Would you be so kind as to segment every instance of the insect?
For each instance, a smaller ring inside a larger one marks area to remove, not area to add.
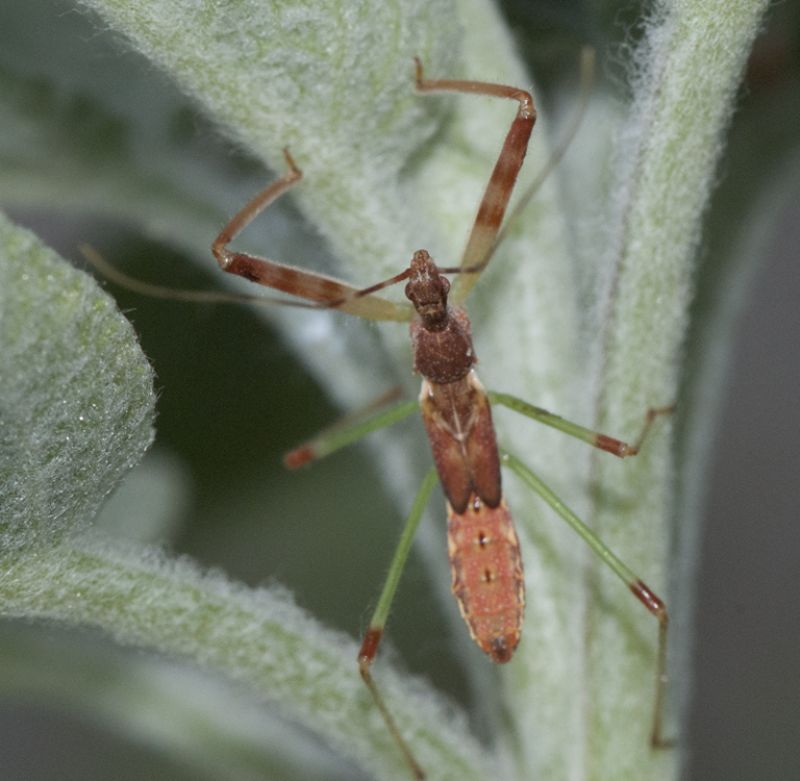
[[[500,404],[621,458],[637,454],[656,416],[672,412],[672,407],[650,408],[638,438],[631,444],[580,426],[505,393],[487,392],[477,378],[469,318],[459,305],[491,259],[537,117],[529,92],[509,86],[475,81],[426,79],[419,58],[415,58],[417,91],[421,93],[454,92],[516,100],[518,108],[484,192],[459,267],[438,267],[425,249],[415,251],[408,267],[393,277],[365,288],[229,248],[230,243],[265,209],[302,179],[302,172],[285,148],[286,173],[257,194],[225,225],[211,246],[221,270],[303,299],[295,305],[338,310],[370,320],[409,321],[415,371],[423,377],[419,401],[402,401],[385,408],[380,405],[346,424],[331,428],[287,454],[284,462],[293,469],[354,442],[370,432],[394,423],[420,409],[436,468],[426,475],[405,525],[380,596],[358,654],[358,670],[415,780],[425,778],[424,772],[401,733],[371,673],[390,608],[416,530],[437,476],[447,499],[447,541],[453,592],[473,640],[496,664],[510,661],[520,640],[525,600],[522,562],[519,543],[501,486],[501,464],[506,465],[554,509],[627,586],[659,623],[652,742],[654,748],[670,745],[662,736],[661,717],[665,693],[668,616],[664,602],[597,537],[531,470],[510,454],[499,450],[492,422],[491,405]],[[226,301],[250,298],[219,293],[186,293],[179,295],[128,278],[111,268],[96,253],[86,250],[85,255],[108,276],[146,294],[194,300]],[[383,289],[402,282],[411,305],[397,304],[376,294]],[[452,291],[447,275],[458,275]]]
[[[464,309],[449,304],[450,285],[446,274],[458,274],[453,297],[459,303],[490,260],[537,116],[530,93],[513,87],[483,82],[425,79],[420,59],[416,59],[416,91],[468,93],[517,101],[518,107],[483,196],[459,267],[439,268],[425,249],[416,250],[408,267],[394,277],[361,289],[331,278],[230,249],[229,244],[262,211],[303,178],[288,149],[283,151],[288,171],[255,196],[220,232],[211,248],[222,270],[322,306],[373,320],[411,320],[410,331],[416,372],[423,377],[418,404],[430,443],[436,471],[447,500],[447,540],[454,595],[474,641],[495,663],[509,662],[520,640],[525,600],[521,553],[510,512],[502,493],[500,468],[503,461],[550,504],[586,541],[658,620],[659,634],[653,744],[662,745],[660,717],[665,685],[665,662],[668,615],[663,601],[617,558],[531,471],[509,454],[500,454],[492,424],[491,403],[501,404],[620,457],[635,455],[655,417],[670,408],[650,409],[638,440],[633,445],[589,430],[505,394],[487,393],[477,378],[469,321]],[[370,672],[391,604],[421,513],[436,479],[429,471],[407,521],[380,598],[358,654],[359,671],[415,779],[425,778],[423,771],[400,732]],[[287,454],[286,465],[295,468],[410,414],[417,405],[403,402],[357,423],[327,432]],[[413,310],[376,295],[381,289],[403,282]]]

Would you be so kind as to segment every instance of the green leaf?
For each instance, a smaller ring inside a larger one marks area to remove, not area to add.
[[[717,180],[717,169],[744,66],[767,4],[758,0],[732,2],[683,2],[656,7],[638,54],[632,107],[621,135],[620,152],[625,158],[614,186],[615,202],[610,232],[609,273],[601,300],[605,326],[599,362],[597,401],[599,425],[619,420],[626,430],[635,430],[642,409],[678,401],[684,345],[688,328],[702,222]],[[636,462],[624,470],[598,458],[593,476],[597,481],[592,525],[613,549],[624,551],[625,558],[647,573],[647,582],[663,594],[667,586],[668,560],[663,556],[687,519],[675,516],[674,482],[676,453],[665,436],[650,443]],[[647,615],[637,617],[638,631],[616,632],[602,612],[591,617],[587,629],[592,672],[588,697],[593,704],[589,744],[596,776],[637,777],[646,762],[659,763],[646,746],[648,724],[631,713],[629,689],[652,687],[652,666],[641,652]],[[672,669],[673,733],[680,733],[679,720],[685,718],[688,698],[683,671]],[[601,577],[600,598],[609,605],[617,601],[616,585]],[[676,658],[683,656],[680,642]],[[695,555],[683,549],[684,558]]]
[[[112,299],[87,275],[76,270],[43,245],[31,233],[16,227],[0,214],[0,362],[0,498],[0,557],[13,557],[20,548],[49,547],[64,540],[66,534],[85,529],[114,485],[141,457],[153,436],[154,394],[152,372],[138,346],[132,327],[119,313]]]
[[[22,555],[5,564],[0,584],[0,601],[6,614],[53,619],[69,625],[97,626],[110,633],[118,642],[145,646],[173,656],[188,657],[242,685],[257,696],[279,706],[282,714],[320,733],[343,755],[352,758],[376,778],[400,778],[408,770],[369,701],[368,694],[355,671],[356,645],[352,640],[319,626],[278,589],[246,589],[215,574],[204,574],[187,560],[171,560],[157,550],[87,539],[54,550],[52,555]],[[486,775],[490,757],[467,733],[463,721],[446,704],[413,682],[381,668],[382,686],[395,703],[398,721],[411,737],[421,758],[437,779],[481,779]]]
[[[58,631],[50,625],[45,629],[4,621],[0,635],[0,684],[5,698],[28,702],[41,709],[54,700],[70,704],[70,713],[97,730],[92,748],[94,774],[132,779],[149,772],[160,778],[247,781],[268,778],[297,781],[323,777],[337,781],[364,779],[350,763],[339,759],[327,748],[309,741],[306,733],[263,707],[256,697],[211,676],[207,671],[122,649],[98,638],[97,633]],[[126,768],[115,773],[114,763],[120,760],[104,742],[108,734],[116,734],[151,751],[138,762],[125,754]]]

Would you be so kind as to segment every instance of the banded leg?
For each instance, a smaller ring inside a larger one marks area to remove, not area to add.
[[[659,416],[671,414],[675,409],[675,405],[647,409],[642,429],[632,444],[589,429],[565,419],[542,408],[537,407],[509,394],[489,391],[488,395],[492,404],[499,404],[587,443],[594,447],[622,458],[638,454],[654,422]]]
[[[467,80],[425,79],[421,60],[415,56],[416,78],[416,89],[423,93],[448,92],[469,93],[517,100],[521,104],[508,132],[480,204],[460,265],[455,267],[443,267],[438,270],[443,274],[458,273],[451,301],[458,304],[472,287],[488,262],[520,169],[522,165],[536,117],[536,113],[531,95],[526,91],[510,86]],[[380,290],[408,279],[413,269],[407,269],[401,273],[363,289],[344,292],[341,298],[330,301],[329,305],[355,313],[350,307],[363,297],[372,296]]]
[[[295,163],[288,149],[283,149],[284,156],[288,170],[283,176],[271,183],[246,204],[223,228],[212,244],[212,252],[222,270],[240,276],[257,283],[319,304],[321,308],[335,308],[366,319],[407,321],[410,317],[410,308],[406,305],[399,305],[384,299],[359,293],[359,289],[339,280],[327,276],[278,263],[269,259],[229,249],[228,245],[264,210],[302,179],[302,173]]]
[[[199,290],[175,288],[146,282],[130,276],[113,266],[92,246],[82,243],[78,248],[87,262],[101,275],[120,287],[148,297],[182,302],[235,304],[250,303],[276,305],[306,308],[320,308],[311,302],[290,300],[281,298],[213,290]]]
[[[412,541],[431,493],[437,481],[436,471],[432,468],[428,471],[418,492],[397,546],[379,599],[362,642],[358,655],[359,672],[384,720],[387,727],[402,753],[415,779],[425,779],[425,774],[402,735],[372,676],[371,667],[377,653],[392,602],[410,551]]]
[[[482,198],[460,265],[461,272],[455,281],[451,301],[456,304],[462,302],[488,262],[524,158],[536,117],[532,96],[526,91],[510,86],[474,81],[448,80],[433,80],[424,78],[422,62],[415,57],[417,90],[424,93],[443,92],[467,93],[512,99],[519,102],[518,112],[509,130]]]
[[[410,551],[412,542],[431,492],[437,481],[436,471],[432,467],[427,474],[419,490],[402,532],[377,604],[364,637],[357,657],[359,672],[373,699],[390,733],[397,744],[414,778],[424,780],[425,774],[402,735],[371,673],[371,666],[377,653],[391,605]],[[360,439],[369,433],[400,421],[419,409],[418,400],[408,400],[392,403],[398,393],[393,389],[364,409],[348,417],[284,455],[284,463],[289,468],[295,468],[327,455]],[[384,408],[387,403],[392,405]]]
[[[303,177],[288,150],[283,149],[288,171],[260,192],[237,213],[222,230],[212,244],[212,251],[221,269],[258,283],[316,303],[322,308],[333,308],[368,319],[405,321],[411,318],[410,307],[375,296],[375,292],[409,278],[410,269],[369,287],[359,289],[334,278],[281,264],[263,257],[231,250],[228,246],[242,230],[265,209]],[[531,95],[525,91],[509,86],[473,81],[424,79],[421,61],[415,57],[417,90],[421,92],[461,92],[514,99],[520,103],[517,115],[511,125],[480,204],[476,218],[459,267],[442,271],[460,271],[453,303],[462,301],[488,262],[520,169],[523,161],[536,116]]]
[[[294,469],[324,457],[359,440],[371,432],[393,425],[419,410],[418,400],[396,400],[399,395],[397,389],[392,389],[366,407],[342,419],[301,444],[284,455],[284,463],[287,468]]]
[[[587,45],[581,52],[580,67],[580,91],[577,107],[562,137],[543,166],[518,199],[513,209],[507,216],[501,229],[496,238],[489,257],[484,261],[488,264],[494,251],[503,241],[513,224],[518,220],[550,174],[557,168],[569,148],[583,121],[588,105],[594,76],[595,58],[595,50]]]
[[[663,726],[662,722],[667,680],[666,669],[667,640],[669,619],[666,605],[631,569],[627,567],[579,517],[563,503],[557,495],[534,473],[515,457],[504,450],[501,454],[502,461],[507,465],[563,519],[589,546],[602,562],[608,566],[626,585],[633,594],[658,621],[658,645],[656,667],[656,680],[651,739],[651,745],[655,748],[669,748],[673,742],[664,738],[662,732]]]

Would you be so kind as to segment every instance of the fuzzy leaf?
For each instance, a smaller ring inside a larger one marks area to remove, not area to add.
[[[259,697],[279,706],[283,714],[322,734],[342,755],[352,758],[379,780],[402,778],[408,771],[370,702],[368,694],[355,671],[356,646],[353,641],[319,626],[278,590],[247,590],[217,575],[204,575],[190,562],[170,560],[157,551],[87,540],[58,550],[50,557],[20,555],[4,566],[0,580],[0,600],[7,615],[57,619],[62,623],[102,627],[121,643],[143,645],[171,655],[187,657],[238,682]],[[397,703],[396,717],[435,779],[485,779],[489,756],[467,733],[462,719],[434,696],[388,670],[379,671],[386,695]]]
[[[96,633],[59,631],[48,625],[46,630],[5,621],[0,636],[0,683],[5,697],[45,705],[55,699],[65,702],[89,724],[98,726],[98,737],[114,732],[154,750],[166,760],[138,767],[172,780],[178,767],[188,769],[180,778],[237,781],[260,781],[265,778],[299,781],[323,777],[332,781],[366,781],[351,764],[336,758],[330,750],[310,740],[306,732],[281,719],[272,711],[266,711],[255,697],[214,678],[205,671],[135,652],[129,653],[98,638]],[[114,753],[103,746],[92,746],[97,774],[113,775]],[[123,774],[125,778],[134,778],[136,764],[130,763]]]
[[[141,457],[152,438],[154,397],[151,370],[138,346],[132,327],[118,312],[112,299],[87,275],[76,270],[43,245],[29,232],[16,227],[0,214],[0,362],[0,426],[0,557],[12,557],[18,549],[54,545],[71,532],[85,529],[114,485]]]

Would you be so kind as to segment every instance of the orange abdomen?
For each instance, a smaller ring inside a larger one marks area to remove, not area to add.
[[[509,661],[519,641],[524,609],[524,583],[519,543],[509,510],[504,500],[495,508],[490,507],[473,495],[463,513],[456,513],[448,503],[448,548],[451,566],[452,589],[473,638],[480,648],[496,662],[501,663]]]

